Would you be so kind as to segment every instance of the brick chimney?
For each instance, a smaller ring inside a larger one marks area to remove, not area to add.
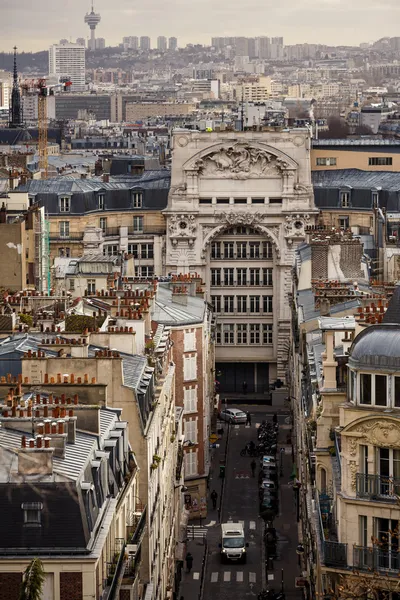
[[[18,474],[23,476],[52,475],[53,471],[53,457],[54,449],[50,447],[50,438],[39,436],[27,440],[24,435],[22,438],[22,446],[18,451]]]
[[[186,286],[184,285],[173,285],[172,290],[172,302],[176,304],[180,304],[181,305],[186,306],[188,302],[188,290]]]

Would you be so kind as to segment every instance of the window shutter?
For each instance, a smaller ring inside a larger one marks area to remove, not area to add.
[[[189,381],[193,380],[197,378],[197,363],[196,356],[190,356],[188,357],[184,357],[184,379],[185,381]]]
[[[197,474],[197,451],[193,450],[190,451],[185,453],[185,461],[184,470],[185,476],[192,476]]]
[[[195,345],[195,332],[193,331],[185,331],[184,334],[184,352],[187,352],[195,350],[196,346]]]
[[[186,388],[184,390],[184,412],[186,413],[190,413],[197,412],[197,385],[196,387]]]

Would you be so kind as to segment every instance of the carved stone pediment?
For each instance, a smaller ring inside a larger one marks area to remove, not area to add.
[[[198,172],[198,174],[204,177],[213,177],[233,179],[244,179],[264,177],[276,177],[281,176],[282,172],[294,168],[289,162],[265,149],[255,146],[251,146],[246,143],[240,142],[214,149],[197,159],[192,166],[192,169]]]
[[[232,226],[237,225],[250,226],[262,222],[266,215],[260,212],[238,212],[222,211],[224,212],[215,213],[215,219],[225,224],[232,225]]]
[[[383,420],[372,420],[358,425],[354,431],[362,434],[372,444],[378,446],[400,448],[400,424],[395,422],[382,419]]]

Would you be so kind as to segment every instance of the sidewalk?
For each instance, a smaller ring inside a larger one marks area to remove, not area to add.
[[[193,555],[193,565],[191,573],[187,573],[186,563],[183,564],[182,577],[177,596],[177,600],[196,600],[200,599],[202,579],[202,571],[206,568],[207,552],[208,548],[207,543],[208,530],[219,523],[219,508],[222,502],[223,488],[223,480],[219,476],[219,471],[220,459],[224,460],[225,456],[228,429],[227,424],[218,422],[218,430],[221,426],[224,430],[224,434],[219,441],[219,448],[210,449],[211,459],[208,495],[207,502],[208,506],[207,517],[201,520],[201,526],[199,519],[190,520],[187,529],[187,534],[186,553],[189,552]],[[213,509],[210,494],[214,489],[218,493],[217,508]]]

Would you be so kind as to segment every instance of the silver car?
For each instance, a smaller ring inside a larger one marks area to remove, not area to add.
[[[238,409],[230,408],[222,410],[219,416],[220,420],[221,420],[235,424],[246,423],[247,418],[246,413]]]

